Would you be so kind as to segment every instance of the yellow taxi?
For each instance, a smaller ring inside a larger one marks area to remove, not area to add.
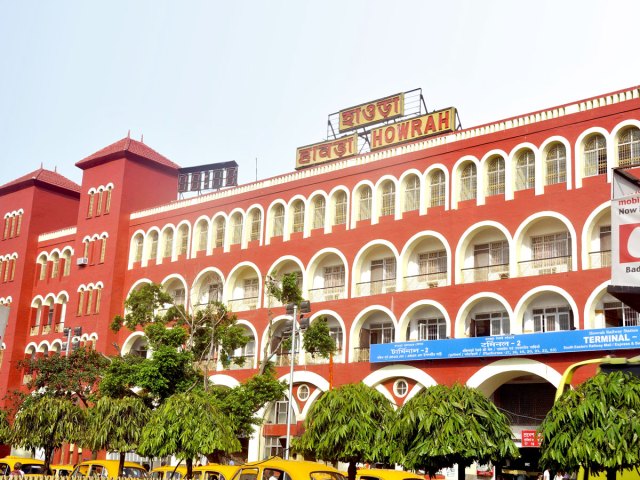
[[[50,467],[51,473],[56,477],[68,477],[74,469],[74,465],[68,464],[51,464]]]
[[[150,475],[151,480],[179,480],[185,476],[187,472],[187,468],[185,465],[173,466],[166,465],[164,466],[157,467],[151,470]]]
[[[44,461],[36,459],[16,456],[8,456],[0,459],[0,476],[8,476],[18,462],[22,464],[21,469],[25,475],[44,475]]]
[[[424,476],[400,470],[386,469],[358,469],[357,471],[356,480],[425,480]]]
[[[91,460],[79,463],[70,475],[74,478],[91,477],[118,478],[119,460]],[[122,477],[133,478],[148,478],[147,471],[141,464],[134,462],[125,462],[124,464]]]
[[[193,480],[231,480],[240,467],[232,465],[208,464],[209,465],[194,467],[193,470]]]
[[[333,467],[310,461],[285,460],[275,457],[268,460],[249,463],[239,466],[237,471],[232,480],[344,480],[343,476],[338,470]]]

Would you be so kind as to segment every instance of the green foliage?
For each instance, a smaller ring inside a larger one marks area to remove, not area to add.
[[[422,469],[433,474],[440,469],[458,464],[459,472],[464,479],[464,468],[474,461],[481,463],[495,462],[519,457],[519,453],[512,439],[508,420],[496,407],[492,402],[477,390],[456,384],[452,386],[439,385],[426,388],[409,400],[400,410],[392,432],[395,441],[389,443],[397,447],[397,452],[391,452],[392,460],[409,469]]]
[[[303,334],[303,346],[304,350],[313,356],[318,355],[323,358],[328,358],[333,355],[336,349],[336,345],[334,339],[331,337],[329,328],[326,320],[324,317],[320,317],[312,322],[307,330],[305,330]]]
[[[83,436],[82,444],[92,450],[106,450],[122,454],[137,449],[140,439],[142,430],[151,413],[141,399],[132,397],[122,398],[101,397],[95,405],[87,410],[87,428]],[[118,473],[118,477],[122,477],[122,469]]]
[[[380,392],[362,383],[344,385],[340,387],[323,393],[311,408],[304,423],[305,431],[301,437],[293,440],[293,449],[308,456],[331,462],[371,462],[386,461],[384,453],[375,446],[385,441],[384,435],[394,411],[390,403]]]
[[[146,361],[142,358],[134,355],[128,355],[124,357],[114,357],[111,362],[107,367],[99,384],[99,391],[100,395],[114,398],[120,398],[137,395],[131,389],[136,385],[135,380],[140,364]]]
[[[54,353],[52,355],[23,360],[19,365],[27,374],[31,375],[31,380],[27,383],[27,387],[39,395],[43,395],[72,398],[76,397],[86,406],[96,389],[100,376],[110,361],[94,350],[86,348],[80,348],[69,353],[70,355]]]
[[[38,397],[27,397],[21,408],[16,414],[13,426],[12,444],[29,450],[43,448],[45,455],[45,471],[48,469],[54,449],[61,447],[63,443],[76,443],[81,439],[81,435],[84,429],[85,419],[84,411],[67,398],[44,396]]]
[[[174,455],[178,458],[188,460],[187,464],[189,468],[194,457],[211,453],[215,451],[233,452],[240,450],[240,445],[233,431],[233,426],[229,417],[222,413],[220,403],[211,395],[195,389],[187,393],[175,394],[169,398],[153,412],[149,421],[143,429],[138,452],[145,456],[161,456]]]
[[[118,332],[123,325],[130,330],[135,330],[138,325],[143,327],[152,322],[162,322],[165,316],[158,313],[167,305],[173,305],[173,299],[164,289],[161,285],[153,283],[143,284],[138,288],[130,293],[128,297],[125,301],[125,307],[128,312],[124,317],[117,316],[111,324],[111,328],[114,332]]]
[[[10,443],[12,432],[11,427],[8,420],[9,415],[5,410],[0,410],[0,443],[6,444]]]
[[[268,295],[274,298],[284,305],[292,303],[299,305],[304,299],[302,296],[300,287],[298,286],[299,278],[298,273],[291,273],[285,274],[280,277],[276,271],[273,271],[267,278],[265,282],[265,287]]]
[[[265,404],[281,399],[287,387],[285,383],[277,380],[272,369],[265,373],[252,376],[245,382],[231,389],[224,387],[218,387],[212,390],[212,394],[218,399],[222,412],[231,418],[235,433],[238,437],[246,437],[252,435],[253,427],[262,424],[262,419],[254,416]]]
[[[608,471],[610,473],[640,465],[640,379],[624,372],[614,372],[609,374],[599,374],[587,380],[575,389],[565,392],[548,413],[539,430],[543,437],[541,447],[541,464],[552,469],[560,468],[576,471],[580,465],[594,472]]]

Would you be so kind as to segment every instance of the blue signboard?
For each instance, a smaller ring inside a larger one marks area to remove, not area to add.
[[[512,335],[436,340],[414,341],[385,344],[371,344],[370,349],[370,363],[412,361],[442,359],[493,357],[500,356],[514,356],[626,349],[640,348],[640,327],[617,327],[611,328],[565,331]]]

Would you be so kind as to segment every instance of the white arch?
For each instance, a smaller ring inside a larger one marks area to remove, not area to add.
[[[399,199],[400,195],[399,182],[395,176],[389,174],[385,174],[376,181],[375,186],[372,192],[371,222],[373,224],[377,224],[380,216],[380,202],[382,198],[382,185],[389,181],[394,185],[395,196],[394,203],[394,219],[400,219],[399,204]]]
[[[502,158],[504,162],[505,171],[504,186],[504,199],[507,200],[513,199],[512,176],[512,166],[507,153],[501,149],[492,149],[483,155],[483,156],[480,160],[481,171],[478,171],[478,175],[483,175],[483,183],[487,184],[484,181],[487,177],[488,172],[487,167],[488,160],[494,156],[498,156]],[[485,191],[485,197],[487,192]]]
[[[593,328],[603,328],[606,326],[604,320],[601,325],[596,325],[595,322],[596,318],[591,325],[587,325],[587,322],[592,320],[591,317],[591,312],[595,310],[595,305],[599,297],[607,293],[606,288],[611,284],[611,280],[609,279],[600,284],[594,289],[586,300],[583,315],[583,325],[584,329]]]
[[[498,301],[505,309],[509,316],[511,328],[513,326],[514,312],[509,303],[504,297],[494,292],[484,291],[471,296],[462,304],[457,313],[454,328],[454,337],[465,337],[465,328],[466,318],[475,304],[488,299]]]
[[[437,383],[434,378],[424,371],[418,368],[409,365],[397,364],[386,366],[373,372],[363,379],[362,382],[367,385],[373,387],[387,380],[400,377],[410,379],[416,382],[416,384],[407,395],[404,399],[405,403],[422,389],[437,385]],[[391,402],[394,402],[393,397]]]
[[[447,331],[450,336],[452,329],[451,319],[447,310],[441,303],[430,299],[422,299],[414,302],[403,311],[399,318],[396,330],[396,337],[397,341],[408,341],[406,337],[406,329],[410,320],[410,314],[416,310],[425,307],[432,307],[438,310],[442,314],[447,326]]]
[[[585,270],[590,268],[589,256],[590,234],[594,226],[595,219],[603,212],[611,208],[611,201],[606,201],[601,204],[591,212],[585,221],[581,234],[581,268]]]
[[[371,240],[359,249],[355,256],[352,266],[353,273],[351,281],[351,288],[352,296],[354,296],[356,289],[356,281],[360,279],[361,273],[364,267],[362,264],[367,255],[368,251],[374,248],[383,246],[388,248],[394,256],[396,263],[396,268],[397,270],[400,257],[398,251],[395,245],[389,241],[381,238]],[[396,290],[400,289],[399,288],[398,284],[402,278],[400,276],[396,274]]]
[[[511,166],[512,171],[516,173],[517,156],[521,151],[527,149],[532,151],[534,155],[534,175],[535,179],[534,184],[534,191],[535,195],[539,195],[543,193],[543,189],[541,159],[540,151],[538,147],[530,142],[522,142],[515,146],[509,153],[508,160]],[[515,180],[516,176],[514,173],[512,180],[511,188],[515,196],[516,186]]]
[[[595,134],[600,134],[605,138],[607,155],[607,177],[610,182],[610,172],[613,165],[611,164],[613,151],[613,146],[608,131],[602,127],[594,126],[583,131],[576,140],[575,145],[575,158],[574,162],[575,180],[575,184],[576,188],[581,188],[583,178],[585,178],[584,166],[584,143],[587,138]]]
[[[244,268],[249,268],[253,270],[259,280],[258,285],[258,307],[260,306],[263,293],[263,282],[260,270],[255,262],[244,261],[235,265],[229,273],[223,287],[223,301],[226,303],[233,298],[233,286],[232,282],[237,282],[237,273]]]
[[[342,333],[342,342],[343,346],[340,358],[340,362],[344,363],[346,359],[346,351],[347,337],[346,339],[347,332],[345,323],[341,316],[336,312],[332,310],[328,309],[323,309],[319,311],[312,314],[309,319],[311,324],[318,318],[322,316],[330,316],[335,319],[338,323],[341,329]]]
[[[444,209],[449,211],[450,207],[450,199],[451,195],[450,182],[450,173],[448,168],[444,164],[440,163],[434,163],[427,168],[424,173],[424,180],[425,190],[429,189],[430,185],[429,179],[431,175],[434,170],[441,170],[445,177],[445,202]],[[430,191],[429,194],[425,194],[425,203],[426,201],[426,197],[430,197]]]
[[[468,379],[466,385],[472,388],[476,388],[486,396],[490,396],[497,388],[506,382],[521,375],[524,372],[536,375],[546,380],[557,388],[560,384],[562,374],[558,372],[544,363],[527,358],[517,357],[497,360],[481,368]]]
[[[640,120],[632,119],[625,119],[619,123],[612,129],[611,134],[612,151],[613,155],[611,166],[613,167],[617,167],[619,163],[618,152],[618,138],[620,131],[628,127],[635,127],[640,129]]]
[[[348,358],[350,363],[354,361],[354,351],[356,339],[360,337],[355,334],[362,328],[362,325],[370,314],[374,312],[381,312],[387,315],[393,324],[395,330],[397,330],[398,322],[393,312],[387,307],[380,305],[370,305],[359,312],[358,314],[354,319],[351,326],[349,334],[349,354]]]
[[[276,332],[279,327],[283,322],[287,322],[292,320],[291,315],[284,314],[273,317],[268,325],[266,326],[264,330],[260,339],[260,345],[259,358],[261,362],[265,357],[265,350],[264,348],[268,340],[271,340],[268,338],[269,330],[269,325],[271,326],[272,335]],[[269,355],[273,352],[269,351]],[[296,320],[296,326],[298,323]]]
[[[136,342],[140,338],[146,338],[143,331],[134,331],[126,338],[120,350],[120,356],[124,356],[130,353],[131,349]]]
[[[237,379],[225,374],[214,374],[209,377],[209,381],[215,385],[225,386],[231,388],[233,388],[241,384]]]
[[[359,216],[358,214],[360,205],[359,194],[360,190],[364,187],[370,188],[372,197],[372,205],[375,188],[373,183],[369,180],[360,180],[353,188],[350,196],[352,200],[350,208],[351,215],[350,216],[351,221],[350,225],[352,229],[355,228],[358,221]],[[373,212],[371,212],[371,216],[373,216]]]
[[[399,269],[398,276],[403,277],[407,276],[407,265],[411,251],[415,246],[417,244],[428,237],[433,237],[440,241],[444,247],[447,255],[447,285],[451,285],[451,274],[452,260],[451,247],[445,236],[438,232],[431,230],[424,230],[415,234],[410,238],[407,241],[400,252],[401,263],[398,267]]]
[[[464,265],[464,258],[461,257],[471,241],[473,234],[484,228],[494,228],[500,231],[505,237],[508,243],[510,255],[509,256],[509,271],[511,277],[515,276],[514,256],[511,252],[515,252],[514,245],[514,241],[509,231],[505,226],[498,222],[490,220],[478,222],[466,229],[464,233],[461,236],[456,246],[455,259],[456,270],[455,273],[455,283],[461,283],[461,272]]]
[[[540,151],[544,157],[548,146],[549,147],[552,143],[560,143],[564,145],[566,150],[566,189],[571,191],[573,182],[573,168],[572,170],[573,158],[571,144],[565,137],[558,135],[554,135],[544,140],[540,147]],[[541,158],[543,176],[546,172],[546,159]]]
[[[546,293],[555,293],[561,296],[569,303],[574,315],[574,324],[577,329],[580,324],[579,319],[580,313],[576,303],[572,296],[565,290],[554,285],[541,285],[531,289],[524,294],[522,296],[514,309],[516,322],[518,322],[520,329],[522,329],[525,311],[528,306],[539,294]]]
[[[461,173],[461,169],[464,164],[470,162],[476,166],[476,205],[484,205],[484,182],[481,173],[480,163],[476,156],[470,155],[465,155],[456,161],[452,170],[451,187],[451,208],[456,210],[459,200],[458,198],[459,194],[459,180]]]
[[[328,255],[335,254],[342,262],[345,268],[345,295],[349,295],[347,290],[350,280],[350,266],[345,255],[339,250],[333,247],[329,247],[320,250],[313,255],[307,264],[304,273],[303,295],[306,299],[309,295],[310,283],[313,277],[313,273],[318,266],[317,263],[323,258]]]
[[[246,327],[251,333],[255,342],[255,347],[258,352],[261,347],[259,344],[260,338],[259,338],[257,330],[251,322],[247,320],[242,319],[238,319],[236,322],[237,325],[241,325]],[[254,359],[253,357],[251,368],[257,368],[257,359],[259,355],[254,354]]]

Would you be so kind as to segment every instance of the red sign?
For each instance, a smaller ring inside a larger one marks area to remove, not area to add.
[[[539,447],[541,440],[541,435],[535,430],[522,430],[521,435],[522,433],[522,447]]]

